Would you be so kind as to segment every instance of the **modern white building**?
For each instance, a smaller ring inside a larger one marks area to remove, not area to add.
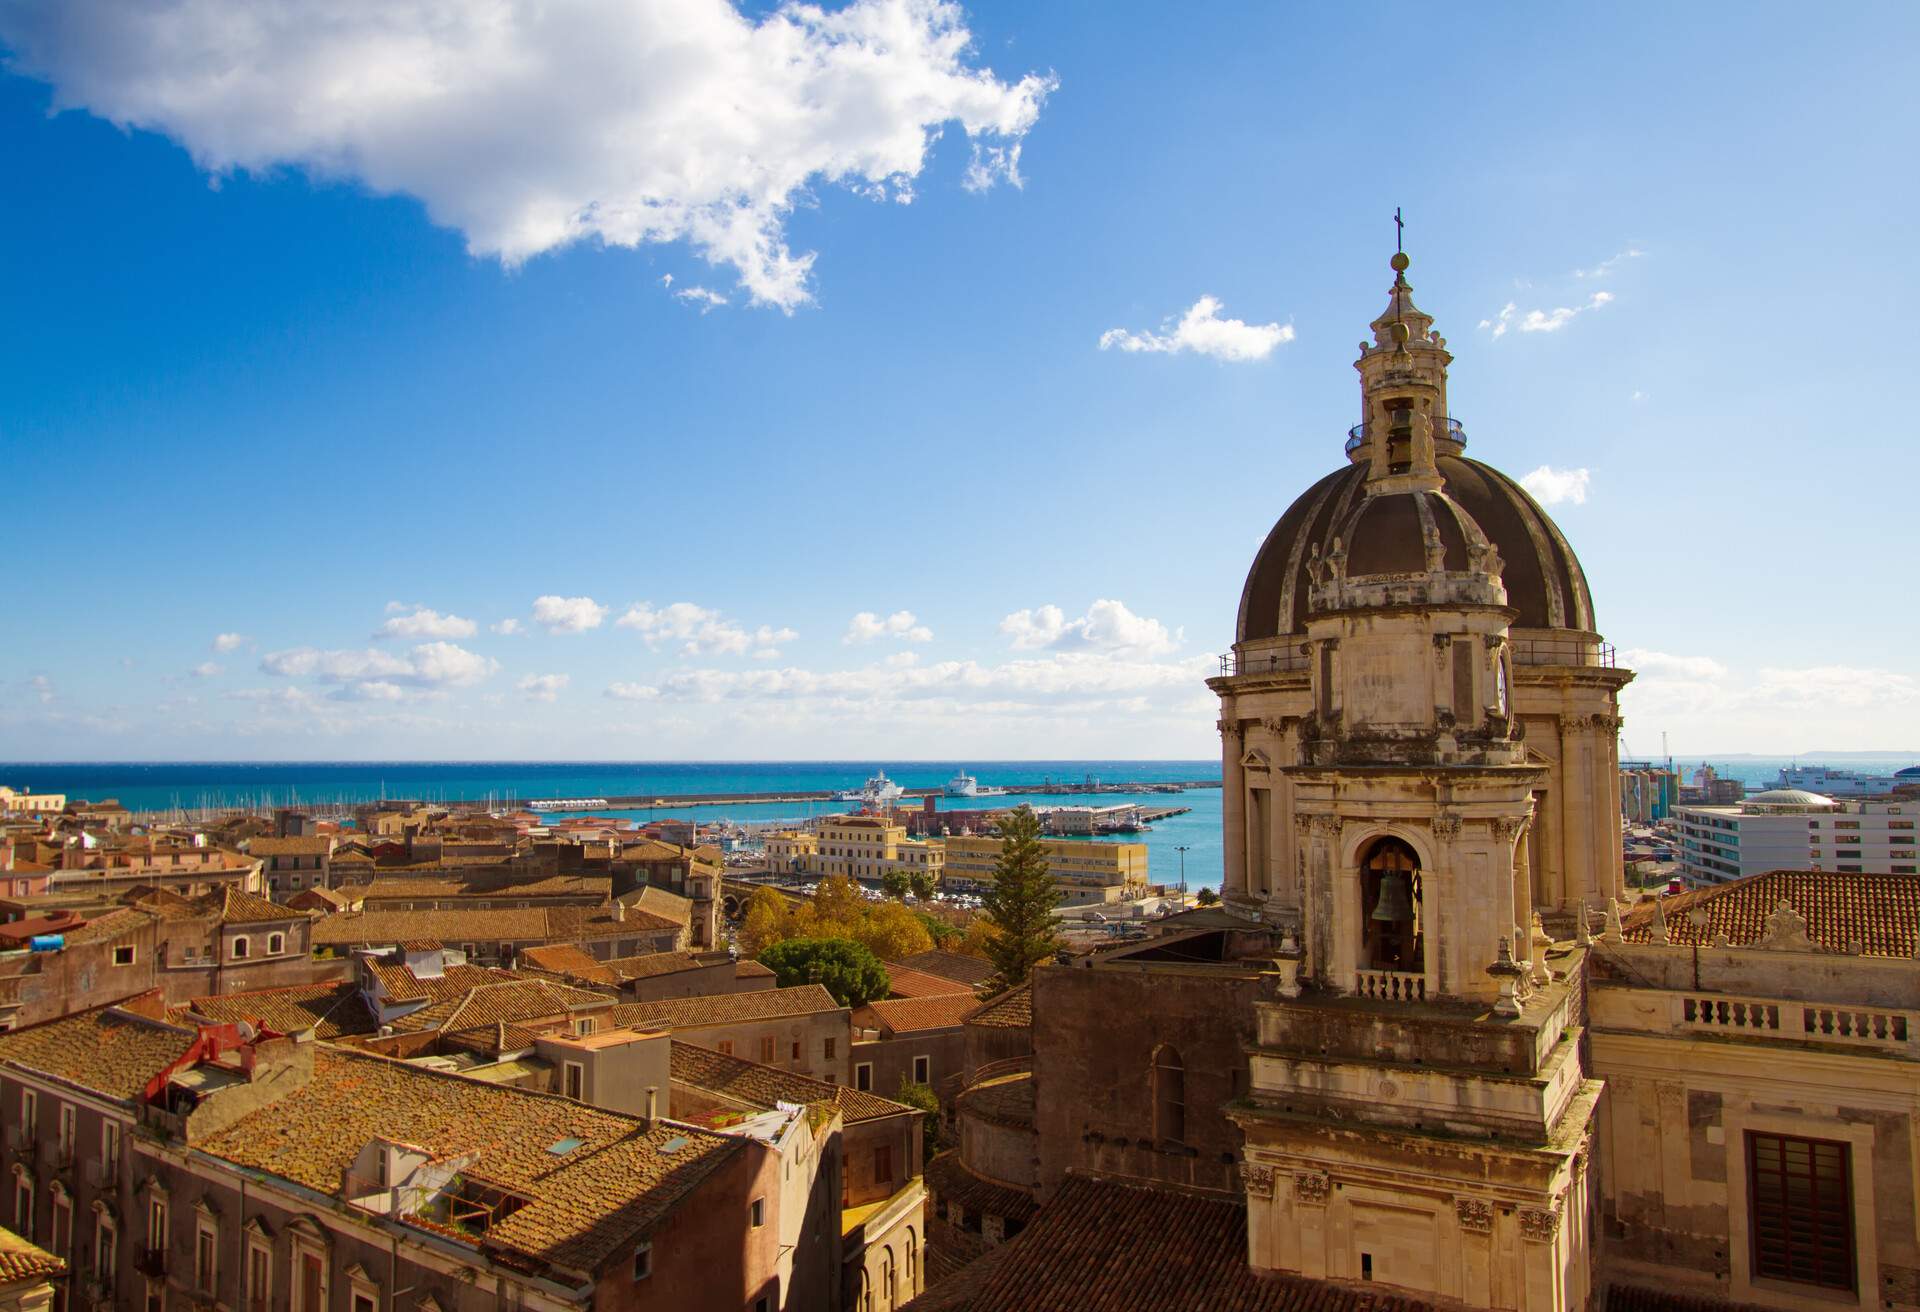
[[[1733,806],[1686,805],[1675,808],[1683,876],[1691,885],[1716,883],[1773,870],[1829,870],[1847,873],[1913,874],[1920,870],[1920,844],[1916,844],[1916,820],[1920,820],[1920,802],[1839,801],[1799,789],[1777,789],[1756,794]]]

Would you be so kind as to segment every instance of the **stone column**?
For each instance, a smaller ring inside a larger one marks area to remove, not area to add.
[[[1245,846],[1245,772],[1240,763],[1244,749],[1242,737],[1237,722],[1224,718],[1220,723],[1223,759],[1222,798],[1223,852],[1224,866],[1221,892],[1223,899],[1246,899],[1249,888]],[[1225,709],[1222,716],[1231,714],[1231,709]]]

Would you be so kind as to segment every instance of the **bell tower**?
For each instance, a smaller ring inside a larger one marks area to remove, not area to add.
[[[1257,562],[1242,609],[1241,641],[1215,688],[1223,703],[1229,907],[1273,928],[1277,947],[1250,1054],[1250,1095],[1228,1112],[1243,1130],[1252,1264],[1321,1278],[1377,1280],[1483,1307],[1569,1310],[1587,1302],[1586,1142],[1599,1085],[1582,1072],[1575,993],[1583,946],[1552,943],[1535,914],[1527,837],[1551,771],[1530,755],[1512,699],[1515,619],[1502,547],[1450,487],[1482,469],[1464,460],[1465,428],[1447,412],[1447,345],[1412,299],[1406,253],[1395,251],[1389,304],[1360,348],[1361,418],[1347,436],[1348,468],[1322,481],[1281,520],[1262,557],[1285,550],[1278,600],[1292,626],[1272,639],[1249,640],[1264,564]]]

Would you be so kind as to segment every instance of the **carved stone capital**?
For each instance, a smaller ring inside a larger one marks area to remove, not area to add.
[[[1317,834],[1328,837],[1335,837],[1339,835],[1343,827],[1343,820],[1339,816],[1315,815],[1310,817],[1312,831]]]
[[[1331,1190],[1331,1177],[1323,1172],[1309,1174],[1295,1174],[1293,1178],[1294,1197],[1297,1202],[1305,1204],[1323,1206],[1327,1203]]]
[[[1492,834],[1501,841],[1511,843],[1525,826],[1525,822],[1507,818],[1494,818],[1488,822]]]
[[[1493,1225],[1493,1207],[1488,1201],[1476,1198],[1455,1198],[1456,1220],[1461,1230],[1472,1233],[1490,1233]]]
[[[1457,816],[1446,814],[1440,814],[1433,817],[1430,823],[1431,830],[1438,837],[1446,839],[1457,837],[1461,830],[1461,819]]]
[[[1313,824],[1313,816],[1296,812],[1292,818],[1296,829],[1303,836],[1309,832]]]
[[[1286,717],[1267,716],[1260,720],[1261,727],[1274,734],[1284,734],[1292,727],[1293,719]]]
[[[1576,1179],[1583,1178],[1587,1170],[1591,1156],[1592,1142],[1592,1136],[1589,1134],[1583,1138],[1573,1157],[1573,1172]]]
[[[1217,728],[1223,739],[1230,742],[1237,741],[1241,736],[1241,728],[1238,722],[1223,719],[1217,722]]]
[[[1557,1198],[1549,1209],[1522,1209],[1518,1214],[1521,1233],[1525,1239],[1537,1242],[1551,1242],[1558,1236],[1562,1215],[1561,1203]]]
[[[1251,1196],[1272,1197],[1275,1175],[1274,1168],[1268,1164],[1246,1161],[1242,1161],[1238,1167],[1247,1193]]]

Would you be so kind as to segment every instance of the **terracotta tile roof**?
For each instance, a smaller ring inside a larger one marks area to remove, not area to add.
[[[192,1027],[189,1012],[217,1022],[253,1021],[284,1034],[311,1028],[319,1039],[376,1033],[379,1023],[354,982],[341,981],[204,997],[169,1009],[169,1018],[184,1026]]]
[[[855,1025],[871,1025],[891,1034],[928,1031],[959,1026],[980,1004],[970,991],[922,998],[893,999],[870,1002],[855,1012]]]
[[[609,968],[575,945],[559,944],[522,949],[515,959],[519,966],[603,984],[617,983],[617,977]]]
[[[994,967],[984,959],[963,954],[934,949],[903,958],[898,964],[917,970],[975,986],[981,985],[993,976]]]
[[[324,1195],[334,1195],[358,1153],[378,1135],[417,1146],[437,1158],[479,1154],[464,1175],[509,1190],[526,1201],[480,1236],[479,1243],[536,1265],[591,1273],[647,1233],[745,1143],[673,1122],[646,1122],[568,1099],[485,1083],[325,1045],[316,1052],[311,1082],[195,1145],[210,1155],[292,1181]],[[582,1142],[559,1155],[549,1148],[571,1138]]]
[[[547,897],[568,895],[605,900],[612,882],[606,876],[555,876],[514,878],[512,872],[490,871],[469,874],[456,872],[439,875],[388,874],[375,877],[365,893],[368,901],[456,898]]]
[[[1912,959],[1920,942],[1920,876],[1782,870],[1765,873],[1662,899],[1670,943],[1708,946],[1719,933],[1734,947],[1754,944],[1766,936],[1768,918],[1783,901],[1806,922],[1806,935],[1827,951]],[[1623,917],[1623,937],[1634,944],[1653,941],[1654,904],[1649,900]],[[1707,923],[1697,929],[1688,919],[1694,910],[1704,911]]]
[[[956,1108],[971,1117],[1012,1129],[1033,1130],[1036,1102],[1036,1088],[1031,1072],[1021,1072],[988,1080],[964,1090],[956,1100]]]
[[[85,925],[64,934],[65,945],[69,947],[82,945],[112,942],[154,924],[156,917],[141,909],[130,907],[121,907],[88,921]]]
[[[313,945],[401,944],[425,939],[459,942],[542,941],[546,936],[546,921],[537,909],[472,909],[443,911],[358,911],[324,917],[315,923],[312,936]]]
[[[1025,1224],[1039,1208],[1033,1197],[1024,1191],[980,1177],[967,1168],[958,1150],[950,1149],[936,1155],[927,1165],[925,1175],[927,1187],[944,1202],[958,1202],[968,1210],[1012,1219]]]
[[[743,958],[735,963],[735,979],[773,979],[777,976],[773,970],[754,960]]]
[[[815,983],[786,988],[618,1004],[613,1010],[612,1024],[641,1026],[649,1021],[666,1024],[676,1029],[773,1019],[843,1010],[824,987]]]
[[[1027,1028],[1032,1027],[1031,984],[1024,984],[1000,994],[982,1004],[966,1018],[966,1024],[996,1027]]]
[[[1255,1275],[1247,1265],[1246,1210],[1242,1200],[1098,1181],[1072,1175],[1023,1231],[993,1255],[994,1265],[971,1297],[943,1305],[985,1312],[1049,1312],[1066,1307],[1122,1312],[1435,1312],[1433,1303],[1372,1288],[1295,1277]],[[908,1308],[926,1307],[917,1299]]]
[[[418,976],[404,961],[386,961],[370,958],[364,961],[365,969],[380,985],[384,996],[395,1002],[431,1000],[436,1002],[452,1000],[463,997],[474,988],[518,977],[511,971],[461,964],[447,965],[440,976]]]
[[[672,1080],[770,1111],[778,1101],[803,1104],[834,1103],[840,1107],[847,1125],[902,1114],[919,1114],[916,1109],[865,1092],[723,1054],[675,1038],[671,1044],[671,1076]]]
[[[270,837],[262,836],[251,838],[247,843],[247,854],[257,857],[286,856],[326,856],[331,853],[334,841],[331,836],[320,836]]]
[[[298,896],[306,896],[316,898],[337,909],[349,905],[351,899],[348,894],[340,890],[318,887],[314,887],[302,891]]]
[[[689,951],[673,951],[608,959],[605,965],[621,979],[645,979],[692,970],[732,964],[729,954],[724,951],[693,952]]]
[[[124,1100],[139,1096],[150,1078],[179,1057],[194,1040],[196,1032],[110,1008],[98,1008],[0,1035],[0,1064],[14,1066],[62,1079],[115,1099]]]
[[[648,885],[619,899],[629,906],[661,917],[677,924],[691,924],[692,902],[688,899],[665,889]]]
[[[603,1011],[612,1005],[610,998],[542,980],[513,980],[486,983],[388,1022],[394,1033],[446,1032],[565,1016],[578,1011]]]
[[[974,988],[970,984],[917,970],[898,963],[885,963],[889,975],[891,996],[895,998],[913,998],[960,994],[974,997]]]
[[[229,887],[224,890],[224,901],[219,913],[222,923],[260,923],[280,921],[301,921],[307,918],[308,913],[271,902],[265,898]]]
[[[29,1242],[10,1230],[0,1228],[0,1284],[12,1285],[36,1281],[53,1281],[67,1276],[68,1268],[66,1261]]]

